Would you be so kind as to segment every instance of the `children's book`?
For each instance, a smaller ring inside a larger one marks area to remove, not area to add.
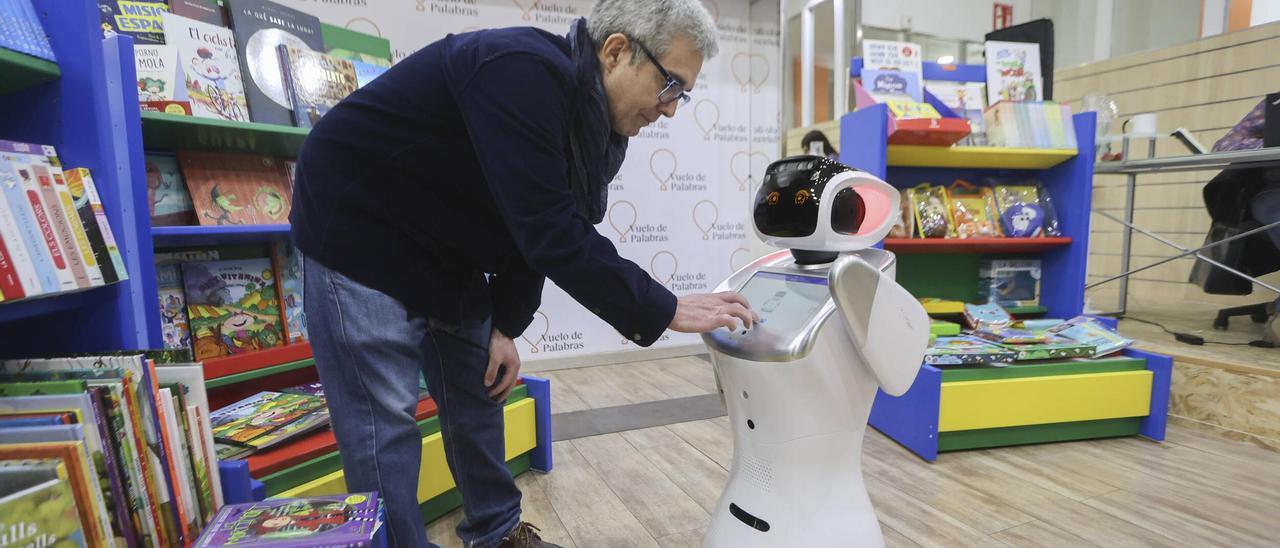
[[[240,58],[241,73],[245,76],[247,97],[254,122],[293,125],[291,100],[283,78],[278,49],[281,44],[307,50],[324,51],[319,19],[312,15],[266,0],[228,0],[227,6],[236,41],[241,47]]]
[[[1043,100],[1043,76],[1041,72],[1039,44],[995,41],[985,42],[988,104],[994,105],[1001,101],[1019,102]]]
[[[308,128],[313,127],[325,113],[357,89],[358,85],[357,72],[352,62],[316,51],[281,44],[278,50],[286,88],[289,92],[293,107],[292,116],[293,125]]]
[[[1005,348],[1016,353],[1016,361],[1086,357],[1094,356],[1095,349],[1094,345],[1081,343],[1059,336],[1054,336],[1049,338],[1048,342],[1033,344],[1001,345]]]
[[[327,423],[328,417],[324,398],[314,396],[276,392],[260,392],[254,396],[213,412],[211,419],[213,434],[216,441],[226,444],[244,445],[260,449],[283,439],[277,436],[263,444],[254,442],[296,423],[305,426],[307,430],[296,430],[296,426],[288,431],[296,435]],[[323,420],[316,420],[319,415],[323,415]]]
[[[33,203],[34,197],[26,192],[22,174],[31,175],[25,160],[18,155],[0,151],[0,192],[7,203],[7,210],[19,234],[16,239],[6,231],[5,236],[12,258],[14,249],[24,248],[36,280],[30,280],[31,273],[20,275],[24,286],[24,293],[28,296],[57,292],[63,290],[57,268],[54,264],[49,245],[57,243],[46,239],[43,230],[48,221],[42,224],[43,208],[39,208],[40,218],[36,216],[38,203]],[[58,260],[62,260],[59,251]]]
[[[94,181],[88,168],[74,168],[66,170],[68,185],[72,197],[77,205],[77,209],[84,207],[81,200],[87,200],[87,206],[91,210],[114,270],[119,280],[126,280],[128,276],[123,259],[111,228]],[[83,192],[83,198],[77,193]],[[85,214],[81,213],[82,219]]]
[[[196,360],[201,360],[271,348],[282,344],[279,305],[271,262],[268,258],[186,263],[182,265],[183,284],[187,301],[188,318]]]
[[[237,53],[237,43],[230,29],[191,19],[167,12],[164,16],[165,34],[169,44],[177,47],[178,72],[183,78],[183,82],[193,115],[232,121],[250,122],[250,114]]]
[[[67,547],[88,546],[79,517],[80,513],[69,480],[60,478],[54,477],[33,485],[0,494],[0,531],[4,531],[11,546]]]
[[[391,66],[392,55],[389,40],[381,37],[367,34],[340,26],[321,23],[321,33],[325,52],[332,56],[386,68]]]
[[[955,337],[937,337],[934,343],[926,352],[924,359],[925,363],[935,365],[950,365],[992,363],[1006,363],[1014,360],[1016,353],[1010,350],[979,338],[968,336],[957,336]]]
[[[113,283],[128,278],[112,232],[105,222],[105,216],[100,220],[94,205],[94,196],[88,191],[92,185],[92,179],[85,168],[65,169],[64,177],[74,210],[80,221],[88,241],[89,246],[105,283]]]
[[[194,546],[201,548],[227,546],[314,547],[361,547],[374,546],[381,534],[382,516],[381,506],[376,492],[289,499],[272,499],[251,503],[229,505],[223,508]]]
[[[1037,259],[985,259],[980,263],[979,274],[979,295],[991,302],[1003,306],[1034,306],[1039,304],[1041,272],[1041,261]]]
[[[176,157],[170,155],[146,154],[145,161],[148,195],[151,211],[152,226],[177,226],[197,224],[193,204]]]
[[[97,0],[104,35],[121,34],[133,37],[135,44],[166,44],[163,15],[169,12],[166,0]]]
[[[175,14],[214,25],[227,26],[225,8],[221,0],[169,0],[170,11]]]
[[[972,332],[974,336],[997,343],[1013,345],[1047,343],[1051,337],[1046,334],[1006,326],[1004,327],[989,326],[976,329]]]
[[[170,103],[185,103],[188,110],[190,105],[179,63],[177,47],[173,45],[135,44],[135,65],[139,102],[150,110],[167,111],[159,105]]]
[[[202,475],[208,478],[210,486],[220,486],[221,482],[210,421],[210,406],[204,382],[203,367],[199,364],[187,363],[183,364],[167,364],[156,368],[157,379],[163,383],[177,383],[182,385],[185,389],[182,395],[188,410],[188,420],[194,422],[194,428],[191,432],[193,447],[193,459],[199,460],[206,471],[196,473],[198,480]],[[212,509],[216,511],[223,503],[221,488],[210,488],[213,501]]]
[[[79,524],[85,534],[86,544],[92,546],[113,546],[109,533],[105,505],[101,498],[101,492],[95,484],[96,477],[91,471],[92,462],[87,460],[83,442],[72,441],[0,444],[0,460],[39,459],[58,459],[66,471],[67,479],[77,510]]]
[[[1108,328],[1090,316],[1078,316],[1048,328],[1048,332],[1078,343],[1094,346],[1093,358],[1115,352],[1132,345],[1135,340],[1124,337]]]
[[[1014,318],[1002,307],[996,303],[981,304],[965,303],[963,312],[966,323],[970,328],[977,329],[985,327],[1005,327],[1012,324]]]
[[[363,88],[379,76],[389,70],[389,68],[378,64],[368,63],[361,61],[351,61],[356,72],[357,86]]]
[[[306,318],[303,305],[303,266],[302,257],[290,242],[274,242],[273,247],[273,263],[277,277],[277,289],[281,304],[282,322],[285,339],[289,345],[308,339],[307,332]]]
[[[292,195],[285,162],[273,157],[260,155],[194,151],[178,151],[178,158],[200,225],[273,224],[286,224],[291,209]]]
[[[217,250],[194,250],[179,252],[155,252],[155,264],[160,311],[161,331],[164,347],[168,349],[192,349],[189,320],[188,322],[186,296],[182,282],[181,263],[189,261],[210,261],[219,259]]]

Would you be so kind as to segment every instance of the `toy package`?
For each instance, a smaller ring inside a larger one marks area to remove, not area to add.
[[[932,186],[927,183],[923,183],[907,191],[912,207],[917,232],[921,238],[955,238],[954,227],[947,204],[948,200],[946,188],[941,186]]]
[[[973,329],[979,329],[987,327],[1006,327],[1012,324],[1014,318],[1002,307],[996,303],[981,304],[965,303],[963,314],[968,326]]]
[[[1060,236],[1061,233],[1052,200],[1047,190],[1036,181],[1008,182],[992,179],[988,181],[992,186],[1001,229],[1006,237],[1025,237]]]
[[[978,292],[980,300],[985,297],[986,302],[1015,307],[1038,305],[1041,274],[1041,261],[1037,259],[984,259],[980,264],[978,276]]]
[[[1109,329],[1093,318],[1086,316],[1078,316],[1049,328],[1048,332],[1079,343],[1092,345],[1095,349],[1091,357],[1097,357],[1115,352],[1132,345],[1135,340],[1124,337]]]
[[[1018,353],[1011,350],[975,337],[967,336],[938,337],[932,346],[925,352],[924,363],[934,365],[953,365],[999,363],[1006,363],[1014,360]]]
[[[910,238],[914,237],[914,229],[915,225],[912,205],[912,201],[910,195],[911,189],[901,191],[901,196],[899,216],[888,234],[889,238]]]
[[[993,192],[991,188],[975,186],[965,180],[956,180],[947,190],[951,217],[956,238],[988,238],[1001,236],[998,226]]]

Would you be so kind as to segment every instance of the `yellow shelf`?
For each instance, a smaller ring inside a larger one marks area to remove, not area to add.
[[[1077,155],[1077,151],[1072,149],[1007,148],[993,147],[949,147],[906,145],[889,145],[887,159],[889,166],[917,167],[965,168],[1023,169],[1046,169],[1057,165]]]

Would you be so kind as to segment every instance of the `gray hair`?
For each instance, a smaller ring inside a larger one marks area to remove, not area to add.
[[[658,57],[665,56],[676,36],[683,36],[691,41],[706,60],[718,54],[717,30],[711,15],[699,0],[598,0],[593,7],[587,21],[589,33],[597,49],[603,46],[604,41],[613,34],[620,33],[638,41],[648,48]],[[632,62],[638,62],[642,57],[635,55]]]

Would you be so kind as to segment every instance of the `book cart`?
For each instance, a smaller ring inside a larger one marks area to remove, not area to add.
[[[945,451],[1141,434],[1155,440],[1164,440],[1172,365],[1172,358],[1128,348],[1121,354],[1090,360],[1052,360],[1015,363],[1005,367],[923,365],[910,391],[900,397],[877,395],[868,423],[929,462]],[[1037,317],[1070,318],[1083,313],[1093,171],[1095,114],[1087,113],[1073,115],[1078,149],[1020,149],[989,147],[936,147],[887,144],[889,113],[885,105],[876,105],[845,115],[840,121],[840,161],[878,176],[902,190],[924,182],[946,185],[959,178],[974,182],[993,175],[1040,180],[1053,198],[1062,234],[1061,238],[885,239],[884,248],[898,255],[897,280],[913,294],[973,303],[978,296],[978,270],[982,256],[1037,256],[1041,261],[1040,306],[1008,309],[1017,318]],[[985,82],[984,65],[946,66],[925,62],[924,80]],[[851,78],[860,76],[861,59],[851,62]]]
[[[144,151],[206,150],[296,157],[307,135],[308,129],[259,123],[244,123],[140,111],[132,38],[125,36],[102,37],[96,0],[34,0],[61,66],[0,49],[0,138],[55,145],[66,166],[91,168],[128,269],[129,280],[74,293],[0,304],[0,329],[4,334],[6,355],[34,355],[115,350],[162,348],[154,253],[158,250],[204,246],[260,245],[289,240],[289,225],[187,226],[151,226]],[[333,433],[326,429],[243,459],[219,462],[224,500],[230,504],[280,497],[314,496],[347,492]],[[211,409],[217,409],[264,390],[275,390],[317,380],[310,345],[305,342],[203,361]],[[514,473],[551,470],[550,384],[546,379],[524,376],[505,404],[507,466]],[[422,437],[422,459],[418,490],[424,521],[432,521],[462,504],[445,462],[435,403],[428,397],[417,404],[416,416]]]

